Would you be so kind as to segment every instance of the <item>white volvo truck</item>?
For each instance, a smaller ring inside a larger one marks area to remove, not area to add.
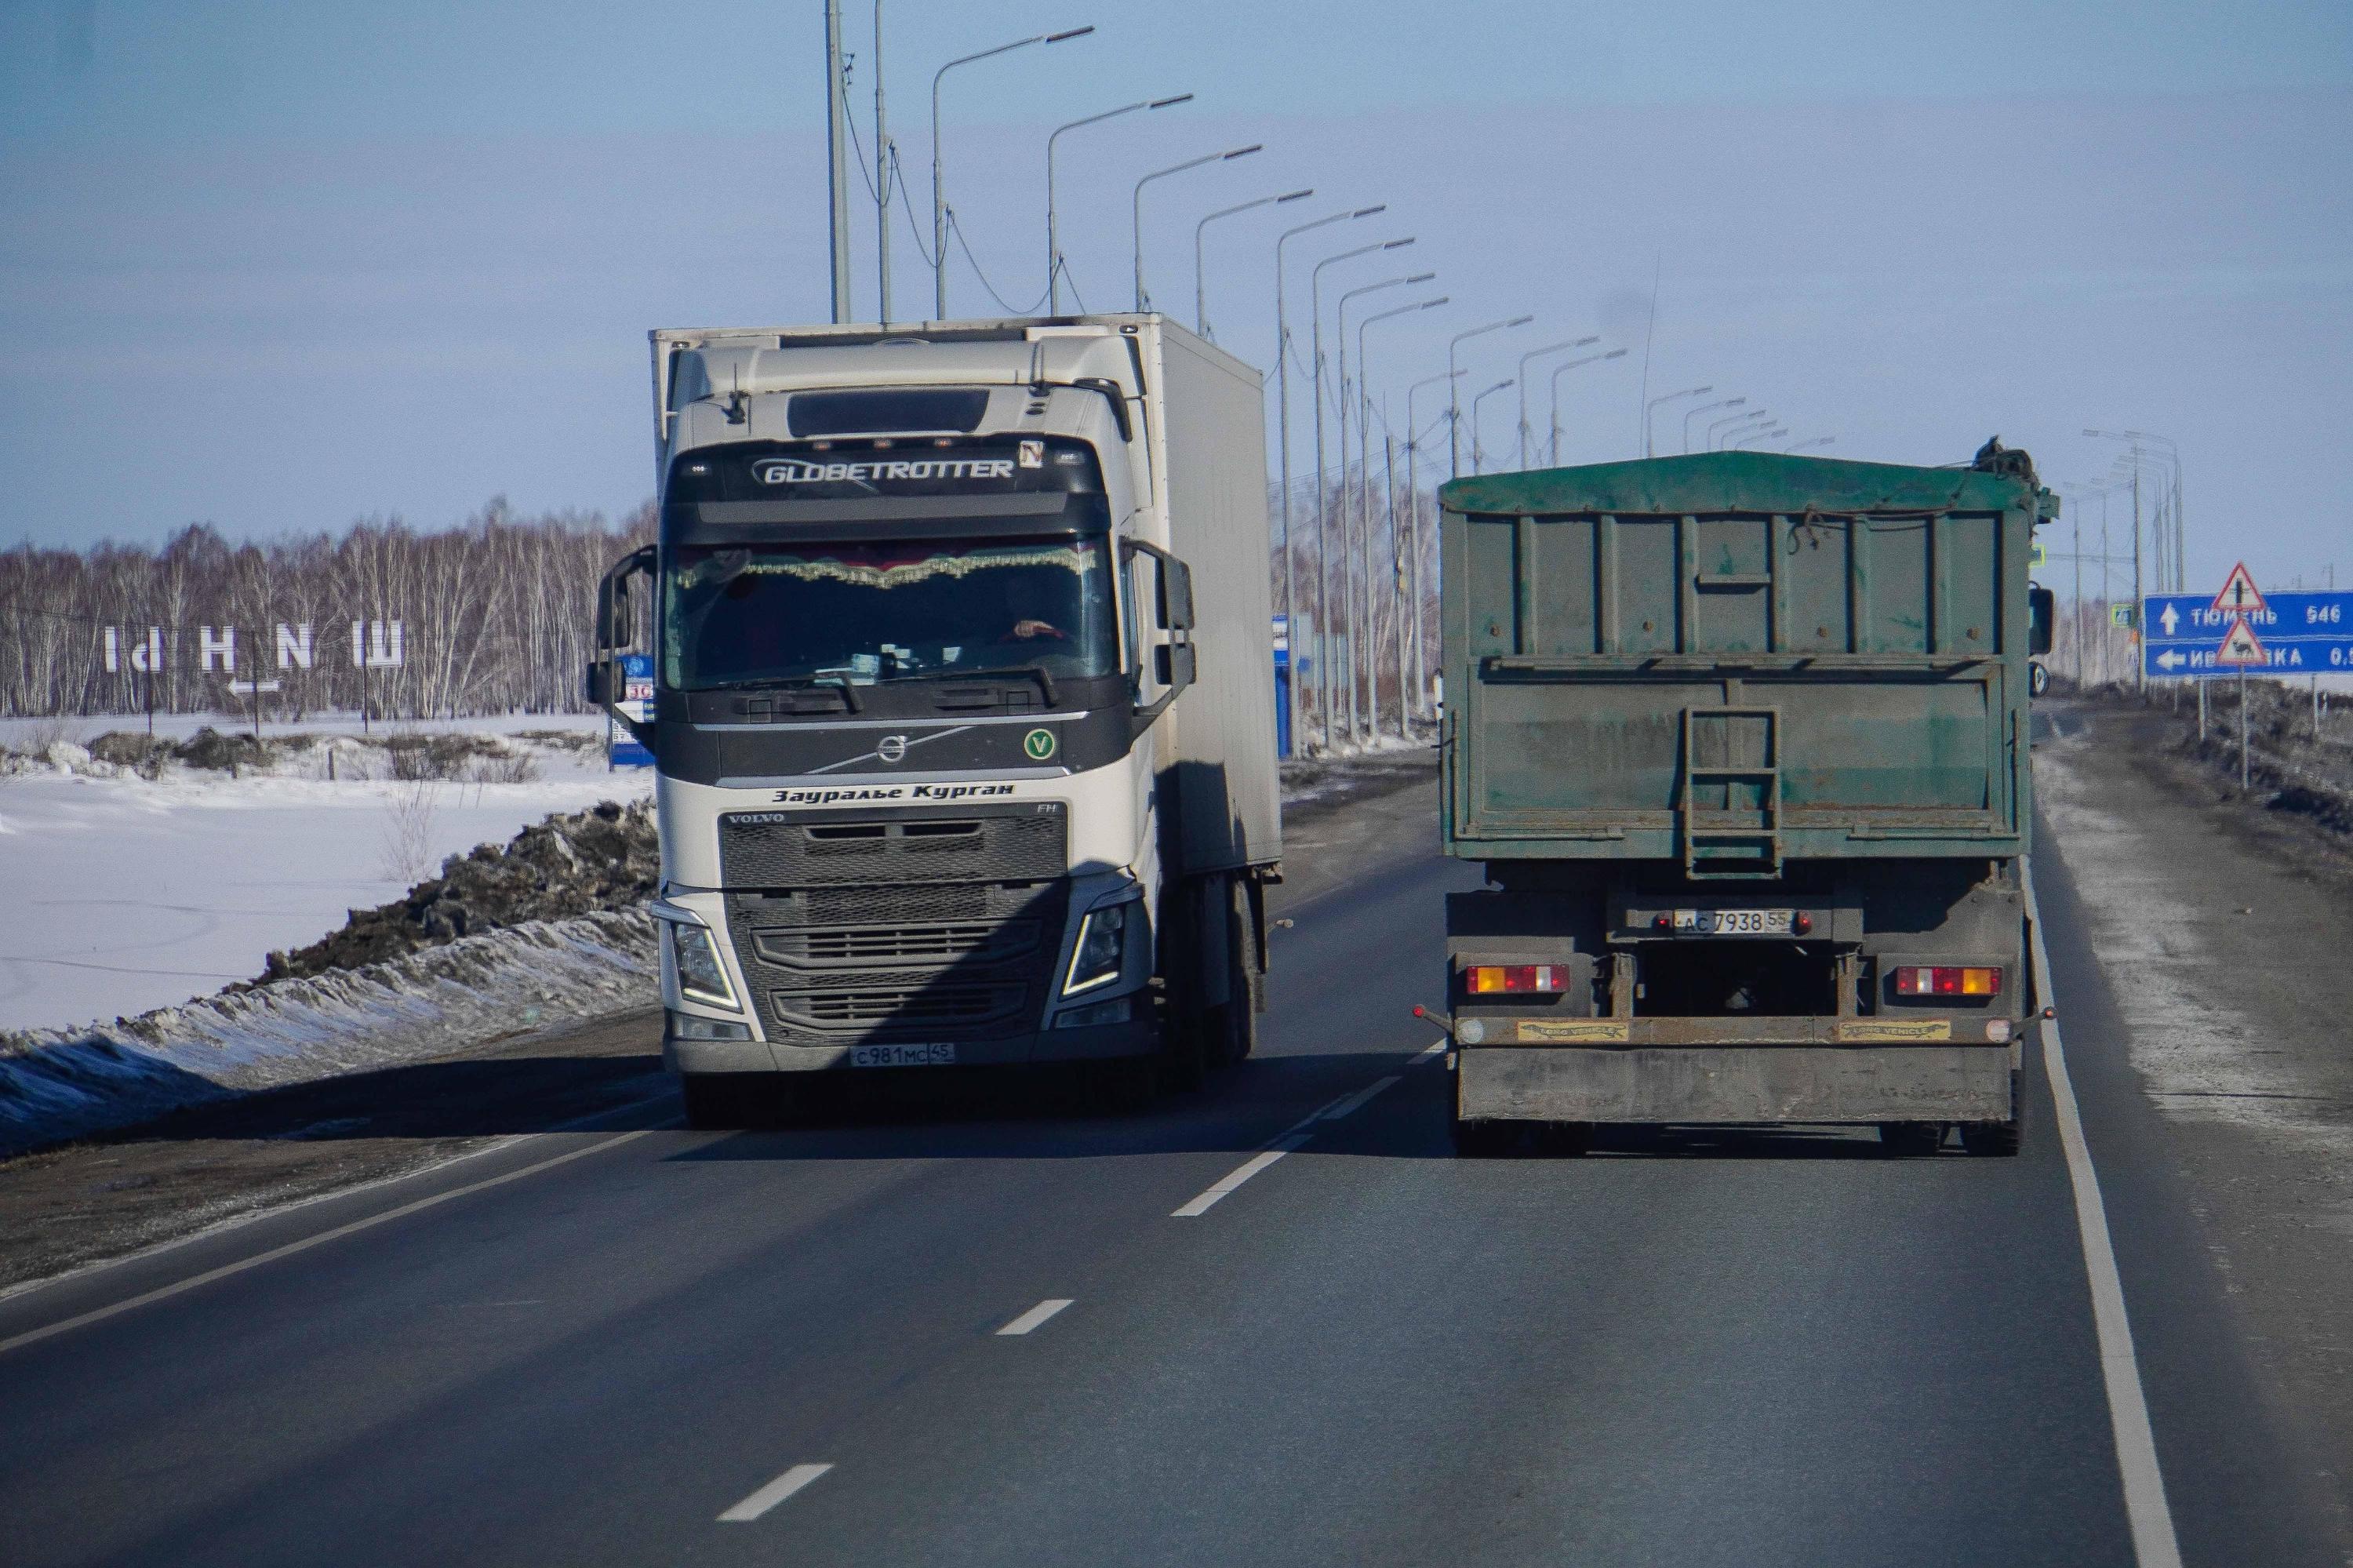
[[[655,756],[662,869],[664,1047],[695,1126],[737,1126],[815,1075],[1075,1063],[1103,1102],[1126,1105],[1252,1049],[1267,950],[1263,887],[1279,877],[1280,836],[1261,389],[1256,370],[1155,314],[945,323],[652,333],[659,542],[623,558],[603,582],[588,691]],[[650,717],[622,712],[619,654],[652,652]]]

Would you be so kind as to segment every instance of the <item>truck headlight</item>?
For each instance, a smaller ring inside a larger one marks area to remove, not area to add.
[[[1135,901],[1129,900],[1088,911],[1082,920],[1062,994],[1076,994],[1117,980],[1124,966],[1126,925],[1129,911],[1136,906]]]
[[[707,927],[667,920],[663,922],[682,997],[730,1011],[742,1011]]]

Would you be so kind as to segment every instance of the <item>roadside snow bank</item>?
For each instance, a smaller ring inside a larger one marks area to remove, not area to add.
[[[633,909],[509,927],[352,970],[287,980],[82,1029],[0,1032],[0,1155],[119,1127],[227,1095],[427,1059],[495,1038],[555,1027],[653,1002],[658,960],[653,920]]]

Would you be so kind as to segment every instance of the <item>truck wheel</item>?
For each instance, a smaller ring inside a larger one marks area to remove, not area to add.
[[[1240,879],[1228,882],[1228,1001],[1219,1009],[1213,1038],[1217,1064],[1236,1065],[1250,1057],[1257,1043],[1263,977],[1255,961],[1255,942],[1250,927],[1249,897]]]
[[[734,1129],[760,1125],[766,1112],[764,1075],[743,1074],[687,1074],[680,1079],[687,1125],[694,1129]]]
[[[1890,1157],[1900,1158],[1926,1157],[1936,1154],[1943,1145],[1947,1128],[1946,1123],[1907,1121],[1878,1123],[1879,1139],[1883,1151]]]

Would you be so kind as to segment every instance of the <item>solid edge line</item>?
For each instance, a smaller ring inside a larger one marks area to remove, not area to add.
[[[653,1128],[640,1128],[494,1176],[422,1198],[313,1234],[105,1306],[0,1340],[0,1354],[149,1305],[304,1251],[457,1199],[522,1179],[647,1136]]]
[[[2063,1052],[2058,1019],[2042,1020],[2043,1055],[2067,1165],[2094,1310],[2103,1374],[2136,1561],[2141,1568],[2181,1568],[2180,1552],[2168,1506],[2099,1181],[2088,1148]],[[2026,874],[2026,894],[2039,992],[2046,1005],[2056,1005],[2042,919],[2031,867]]]
[[[831,1463],[807,1463],[794,1466],[779,1476],[718,1516],[720,1522],[747,1522],[754,1520],[833,1468]]]
[[[1026,1336],[1074,1303],[1072,1298],[1047,1298],[996,1330],[997,1336]]]
[[[364,1194],[382,1188],[417,1181],[462,1163],[509,1150],[543,1137],[570,1132],[601,1130],[597,1124],[617,1120],[676,1096],[674,1082],[653,1093],[539,1130],[497,1137],[480,1148],[460,1150],[409,1170],[367,1179],[347,1186],[330,1188],[281,1204],[266,1205],[231,1214],[187,1234],[161,1240],[130,1252],[81,1264],[61,1273],[0,1287],[0,1306],[27,1296],[145,1260],[269,1220],[281,1218],[310,1207]],[[675,1116],[655,1125],[658,1130],[682,1126],[682,1118]]]
[[[1295,1134],[1280,1139],[1275,1145],[1256,1154],[1224,1178],[1171,1213],[1171,1218],[1198,1217],[1256,1175],[1308,1141],[1307,1136]]]

